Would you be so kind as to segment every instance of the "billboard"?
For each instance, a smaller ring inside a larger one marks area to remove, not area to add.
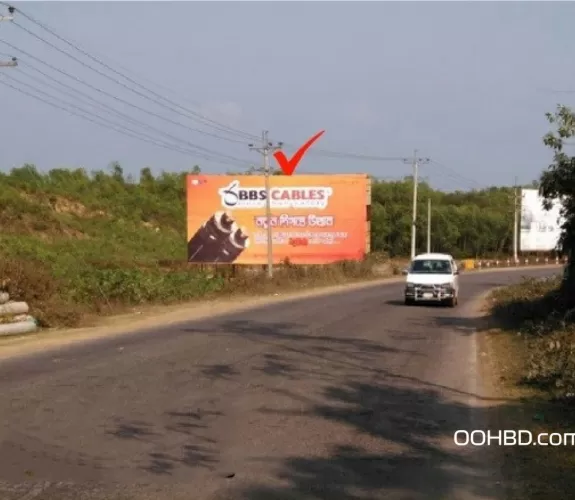
[[[521,194],[520,250],[528,252],[537,251],[551,251],[556,249],[561,233],[561,225],[563,221],[560,215],[561,203],[558,199],[555,201],[551,210],[547,211],[543,208],[543,199],[539,194],[538,189],[522,189]]]
[[[273,263],[279,263],[288,258],[293,264],[324,264],[342,260],[361,260],[369,250],[368,215],[371,193],[371,180],[364,174],[348,175],[319,175],[269,176],[270,192]],[[261,175],[188,175],[186,180],[187,198],[187,219],[188,261],[194,263],[267,264],[267,227],[265,177]]]

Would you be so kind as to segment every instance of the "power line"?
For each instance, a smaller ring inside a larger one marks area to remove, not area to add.
[[[246,139],[251,139],[257,137],[252,134],[221,124],[202,115],[194,111],[188,109],[172,101],[141,84],[128,76],[118,71],[83,49],[57,33],[46,25],[38,21],[31,16],[17,8],[18,13],[50,34],[98,64],[117,75],[153,95],[156,99],[150,97],[118,80],[95,68],[69,53],[65,51],[23,26],[14,21],[13,24],[30,35],[45,43],[59,52],[69,57],[89,69],[135,93],[146,99],[188,118],[191,116],[216,129],[229,134],[238,135]],[[161,101],[168,102],[171,106],[167,105]],[[178,108],[184,112],[178,110]]]
[[[11,76],[8,78],[20,84],[28,87],[36,92],[65,105],[56,104],[2,80],[8,76],[3,74],[0,78],[0,84],[4,85],[11,88],[16,91],[40,101],[53,107],[89,121],[104,128],[113,130],[124,135],[167,149],[188,155],[194,155],[201,158],[218,162],[222,164],[237,166],[236,163],[227,162],[206,154],[193,151],[157,139],[144,133],[137,131],[108,119],[99,117],[80,107],[51,95]],[[71,110],[63,106],[69,106]]]
[[[377,156],[361,154],[357,153],[339,152],[327,150],[319,149],[311,149],[308,154],[327,157],[338,159],[338,158],[345,159],[353,159],[363,161],[385,162],[390,161],[395,162],[393,161],[399,162],[403,161],[406,157],[393,157]],[[286,145],[290,147],[295,147],[291,144],[287,143],[283,145]]]
[[[107,92],[89,83],[54,66],[15,46],[4,40],[0,40],[0,42],[11,48],[20,52],[26,56],[44,65],[57,72],[82,84],[92,89],[117,101],[156,117],[177,125],[181,125],[181,124],[132,103]],[[243,160],[208,149],[192,143],[188,143],[194,148],[212,155],[236,162],[245,163]]]
[[[95,106],[100,109],[109,114],[113,114],[135,125],[149,130],[155,133],[168,138],[178,143],[182,143],[188,148],[194,148],[195,145],[187,141],[162,130],[158,129],[117,110],[112,107],[102,103],[83,92],[51,76],[35,67],[30,66],[30,68],[47,78],[80,95],[80,97],[72,96],[67,92],[27,72],[20,69],[19,73],[21,73],[32,80],[38,82],[40,85],[49,87],[73,99],[77,99],[81,102],[90,106]],[[86,100],[91,101],[86,104]]]
[[[181,142],[189,146],[188,142],[172,135],[133,118],[93,98],[87,94],[57,79],[34,66],[26,64],[27,67],[71,91],[82,97],[71,96],[89,106],[95,106],[110,114],[116,115],[136,125],[147,129],[176,141]],[[24,74],[27,77],[43,86],[49,87],[69,97],[70,94],[55,86],[27,72],[20,67],[18,73]],[[33,88],[30,84],[26,84],[12,77],[14,81],[28,86]],[[178,151],[184,151],[183,147],[179,147]],[[188,154],[194,154],[188,148]],[[86,103],[86,100],[92,101],[90,103]],[[195,147],[192,143],[191,147]],[[65,103],[69,105],[70,103]],[[207,156],[202,157],[207,158]]]
[[[187,97],[183,95],[140,74],[127,68],[111,57],[98,54],[98,58],[101,64],[105,64],[101,60],[106,59],[112,62],[119,67],[126,73],[130,74],[130,73],[140,80],[148,82],[148,83],[173,94],[188,102],[192,103],[196,107],[201,107],[198,103],[191,100]],[[32,18],[29,14],[24,13],[19,10],[22,16],[26,18],[54,36],[68,44],[73,46],[82,53],[87,53],[87,50],[81,48],[79,43],[69,37],[66,39],[55,32],[54,28],[49,27],[48,25]],[[198,113],[203,119],[225,127],[229,127],[219,123]],[[5,4],[4,2],[0,2],[0,4]],[[96,51],[92,50],[92,52],[97,53]],[[88,53],[87,56],[92,58]],[[116,73],[122,75],[122,74],[118,72]]]
[[[448,176],[456,180],[463,181],[468,184],[475,185],[480,188],[483,188],[484,186],[478,182],[472,179],[466,177],[460,174],[455,170],[441,163],[434,160],[430,160],[431,164],[441,168],[447,172]]]
[[[78,43],[57,33],[54,29],[34,18],[20,9],[15,9],[18,14],[89,59],[109,71],[154,96],[153,98],[95,67],[59,47],[43,37],[12,20],[13,24],[26,33],[85,67],[137,95],[180,115],[200,122],[205,125],[229,135],[252,139],[260,138],[256,135],[233,127],[222,124],[199,113],[191,110],[165,97],[125,74],[129,70],[119,71],[81,47]],[[77,82],[115,100],[147,114],[188,130],[225,141],[244,144],[244,140],[234,139],[191,127],[141,107],[94,86],[51,65],[0,39],[0,42],[22,53]],[[341,152],[315,148],[309,151],[309,155],[338,159],[351,159],[359,161],[386,162],[405,161],[404,157],[383,156],[346,152]],[[208,154],[247,164],[244,160],[210,150],[175,137],[175,140],[183,142]],[[100,102],[99,107],[103,106],[111,110],[114,114],[121,116],[119,112]],[[456,176],[474,184],[479,184],[456,173]],[[125,119],[133,123],[138,121],[122,113]],[[70,86],[66,87],[75,92],[80,92]],[[286,143],[287,147],[297,147],[292,144]],[[158,132],[149,126],[139,125]],[[59,81],[55,80],[59,85],[66,85]],[[434,161],[437,166],[446,167]],[[86,97],[97,103],[92,97]],[[138,76],[141,81],[146,79]],[[8,5],[4,1],[0,4]]]
[[[537,90],[548,93],[562,93],[571,94],[575,93],[575,90],[560,90],[545,88],[541,88],[537,89]]]
[[[60,35],[52,28],[34,18],[20,9],[17,9],[18,13],[56,38],[103,67],[156,97],[157,99],[152,99],[147,96],[99,70],[94,68],[19,24],[13,23],[18,27],[62,53],[95,72],[139,95],[184,116],[175,107],[180,109],[205,123],[223,132],[228,133],[255,140],[260,139],[258,135],[225,125],[184,107],[173,101],[150,89],[104,62],[99,58],[91,54],[86,50],[80,47],[78,43]],[[309,155],[333,158],[344,158],[362,161],[402,161],[403,157],[395,157],[373,156],[355,153],[333,151],[314,148],[309,151]],[[243,142],[219,136],[215,136],[219,139],[235,142]],[[157,101],[158,98],[171,105],[171,107]],[[286,143],[287,147],[298,148],[292,144]],[[175,93],[164,85],[164,89]]]
[[[130,87],[124,83],[110,76],[103,72],[92,67],[78,58],[61,49],[55,45],[41,37],[14,21],[13,24],[39,40],[87,68],[123,87],[128,90],[169,110],[187,118],[190,118],[177,110],[147,96],[143,93]],[[141,111],[151,114],[159,118],[181,127],[185,128],[191,131],[204,135],[231,142],[240,143],[244,144],[245,140],[241,140],[229,138],[223,136],[185,125],[174,120],[164,117],[153,112],[149,111],[144,108],[138,107]]]

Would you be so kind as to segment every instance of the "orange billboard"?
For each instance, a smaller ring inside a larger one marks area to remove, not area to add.
[[[367,221],[371,182],[368,176],[363,174],[347,175],[317,175],[269,176],[270,190],[272,245],[274,263],[280,263],[286,259],[295,264],[325,264],[343,260],[361,260],[367,252],[368,225]],[[187,219],[188,261],[194,263],[263,264],[267,263],[267,226],[265,177],[261,175],[188,175],[186,180],[187,186]]]

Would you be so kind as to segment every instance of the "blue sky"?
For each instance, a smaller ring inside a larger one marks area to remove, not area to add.
[[[516,2],[18,2],[16,6],[112,66],[182,106],[231,127],[257,135],[268,128],[271,139],[298,146],[322,128],[327,131],[314,148],[388,157],[410,156],[414,148],[434,162],[421,166],[421,175],[437,187],[444,189],[467,189],[487,185],[511,185],[515,176],[528,183],[552,160],[540,137],[549,129],[544,114],[560,103],[571,104],[575,95],[547,91],[575,89],[573,20],[575,15],[575,3]],[[4,170],[29,162],[44,170],[56,167],[104,168],[117,159],[127,171],[135,174],[145,165],[157,170],[182,171],[197,163],[207,172],[226,172],[231,166],[147,144],[85,121],[0,85],[2,154],[0,167]],[[0,38],[18,49],[0,43],[0,53],[19,57],[20,67],[1,69],[2,80],[23,89],[12,77],[81,106],[86,105],[29,78],[29,74],[55,85],[34,71],[33,66],[150,127],[220,154],[240,159],[243,163],[261,163],[259,155],[248,150],[249,140],[236,135],[230,141],[209,137],[183,127],[200,129],[218,135],[222,133],[155,104],[110,81],[60,53],[18,27],[6,22],[0,24]],[[367,161],[310,154],[300,163],[301,172],[364,172],[393,179],[410,173],[410,166],[398,161]],[[83,86],[26,56],[19,49],[118,98],[167,118],[163,120]],[[18,14],[18,24],[69,51],[67,46]],[[74,51],[76,57],[111,76],[115,75]]]

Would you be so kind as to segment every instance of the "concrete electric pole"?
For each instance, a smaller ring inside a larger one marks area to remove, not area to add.
[[[431,198],[428,198],[427,223],[427,253],[431,253]]]
[[[0,15],[0,21],[12,21],[14,20],[14,16],[15,8],[12,6],[7,6],[9,15]],[[1,3],[5,5],[2,1]]]
[[[8,8],[9,15],[0,15],[0,22],[5,21],[12,21],[14,20],[14,16],[13,16],[15,9],[14,7],[10,6]],[[16,57],[12,57],[10,61],[4,61],[0,60],[0,67],[14,67],[18,66],[17,59]]]
[[[282,148],[283,143],[279,142],[275,145],[268,140],[268,131],[262,131],[262,147],[257,147],[252,144],[248,144],[250,149],[256,151],[263,155],[263,167],[265,180],[266,202],[266,222],[267,244],[267,270],[269,279],[273,277],[273,250],[272,246],[273,242],[272,234],[271,219],[270,181],[270,162],[269,158],[270,154]]]
[[[413,202],[412,217],[411,240],[411,259],[415,258],[416,252],[416,234],[417,212],[417,200],[418,178],[418,174],[419,164],[429,163],[430,159],[428,158],[417,158],[417,150],[414,150],[413,160],[411,160],[413,167]],[[403,162],[410,162],[407,159]]]
[[[513,248],[514,260],[517,265],[518,261],[518,222],[519,196],[517,184],[517,176],[515,179],[515,183],[513,201],[514,220],[513,227]]]

